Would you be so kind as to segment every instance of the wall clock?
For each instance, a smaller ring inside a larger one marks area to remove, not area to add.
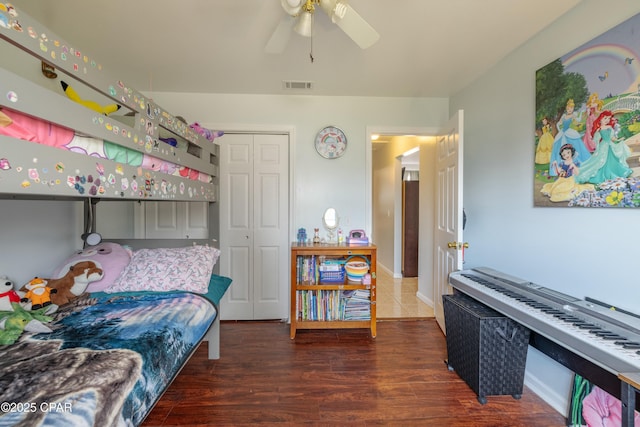
[[[340,129],[334,126],[326,126],[317,133],[315,140],[315,150],[323,157],[329,159],[337,158],[343,155],[347,145],[347,138],[344,132]]]

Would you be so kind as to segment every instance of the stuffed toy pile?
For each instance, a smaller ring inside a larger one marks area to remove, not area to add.
[[[53,331],[43,323],[51,322],[52,318],[45,314],[47,308],[45,307],[38,310],[32,311],[25,310],[19,303],[12,303],[13,311],[0,311],[0,345],[10,345],[17,341],[21,334],[25,331],[37,333],[49,333]]]
[[[0,345],[6,345],[13,344],[21,335],[23,331],[36,332],[50,332],[52,330],[43,324],[52,320],[47,314],[51,313],[51,307],[49,306],[33,310],[31,304],[24,304],[24,299],[14,288],[13,281],[9,280],[6,276],[0,276]]]

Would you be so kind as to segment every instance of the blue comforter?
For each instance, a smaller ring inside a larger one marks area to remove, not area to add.
[[[54,332],[36,334],[24,333],[17,343],[0,347],[0,426],[104,426],[139,425],[199,344],[217,315],[216,307],[207,299],[199,295],[182,292],[171,293],[97,294],[86,296],[60,308],[54,315],[55,320],[48,325]]]

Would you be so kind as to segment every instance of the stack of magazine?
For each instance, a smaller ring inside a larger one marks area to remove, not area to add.
[[[347,290],[343,291],[342,296],[344,300],[343,309],[344,307],[344,313],[343,320],[368,320],[371,318],[370,305],[370,291],[365,289],[359,289],[357,290]]]

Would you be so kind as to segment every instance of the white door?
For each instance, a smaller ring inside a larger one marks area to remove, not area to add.
[[[463,233],[462,227],[463,215],[462,195],[463,177],[463,111],[461,110],[450,119],[444,132],[437,138],[436,159],[436,191],[434,285],[434,310],[436,319],[441,329],[445,331],[442,295],[453,293],[448,281],[449,273],[462,269]]]
[[[233,282],[221,302],[221,320],[287,319],[288,299],[288,249],[289,245],[288,216],[289,208],[288,135],[226,134],[221,141],[220,212],[220,274],[233,278]]]
[[[145,222],[144,220],[145,238],[172,239],[207,239],[209,235],[208,222],[209,208],[209,202],[185,202],[163,201],[160,202],[150,201],[140,203],[144,207]]]

